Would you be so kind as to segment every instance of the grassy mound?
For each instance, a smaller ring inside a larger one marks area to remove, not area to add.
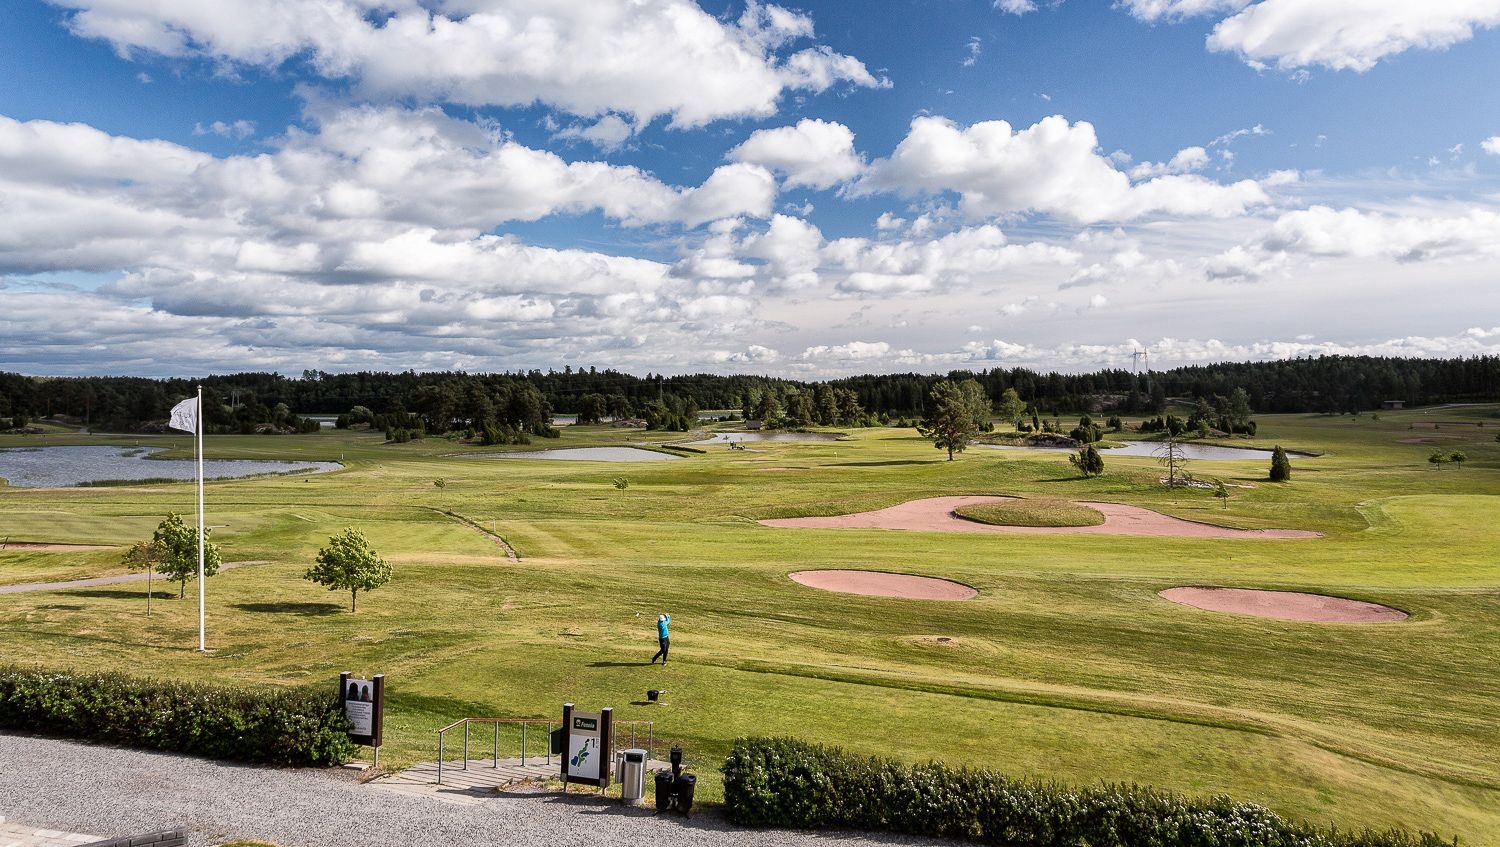
[[[1033,527],[1067,527],[1103,525],[1105,519],[1103,514],[1094,509],[1063,500],[1049,499],[1016,499],[1002,502],[958,507],[953,513],[962,518],[991,525]]]

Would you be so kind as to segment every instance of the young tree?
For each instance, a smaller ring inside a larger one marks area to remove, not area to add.
[[[1222,480],[1214,480],[1215,485],[1214,496],[1220,499],[1224,509],[1227,510],[1228,500],[1230,495],[1227,487]]]
[[[1455,451],[1449,454],[1449,461],[1455,464],[1461,469],[1462,465],[1467,459],[1466,454],[1460,451]]]
[[[1428,461],[1436,467],[1440,469],[1442,465],[1446,464],[1452,461],[1450,453],[1442,451],[1435,451],[1429,457]]]
[[[1091,444],[1085,444],[1077,454],[1070,454],[1069,460],[1080,472],[1085,478],[1101,476],[1103,472],[1104,464],[1102,457],[1096,448]]]
[[[363,535],[357,529],[347,528],[344,532],[331,538],[328,546],[319,550],[315,565],[305,573],[304,578],[325,586],[330,590],[351,590],[351,613],[356,611],[357,593],[361,590],[370,591],[385,584],[391,579],[391,567],[372,549]]]
[[[1281,482],[1289,481],[1291,474],[1291,465],[1286,453],[1280,445],[1275,445],[1269,473],[1270,481]]]
[[[963,452],[979,430],[976,421],[976,413],[970,398],[960,386],[950,381],[945,380],[935,384],[928,398],[927,415],[915,427],[923,437],[933,440],[935,448],[947,450],[949,462],[953,460],[955,452]]]
[[[177,513],[169,513],[153,534],[150,554],[157,565],[156,571],[171,580],[179,582],[179,600],[185,596],[185,586],[187,581],[196,577],[198,568],[198,533],[196,528],[185,525]],[[204,577],[212,576],[218,572],[221,561],[220,548],[206,540],[211,531],[206,529],[204,549]]]

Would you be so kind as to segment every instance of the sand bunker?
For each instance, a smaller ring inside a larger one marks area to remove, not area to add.
[[[963,506],[1003,501],[1011,498],[992,496],[951,496],[916,500],[875,511],[838,516],[759,520],[765,526],[792,528],[850,528],[953,532],[1050,534],[1083,534],[1207,538],[1259,538],[1280,539],[1321,537],[1322,533],[1299,530],[1249,530],[1225,528],[1178,519],[1143,508],[1119,504],[1079,501],[1078,505],[1095,509],[1105,516],[1104,524],[1078,527],[1027,527],[988,525],[962,519],[953,514],[954,509]]]
[[[836,592],[907,599],[965,600],[977,596],[977,590],[967,585],[943,579],[892,573],[852,570],[816,570],[790,573],[792,580],[809,587]]]
[[[1159,592],[1159,596],[1173,602],[1204,610],[1296,621],[1342,623],[1375,623],[1400,621],[1409,618],[1408,614],[1398,609],[1378,604],[1336,597],[1296,592],[1206,587],[1178,587]]]

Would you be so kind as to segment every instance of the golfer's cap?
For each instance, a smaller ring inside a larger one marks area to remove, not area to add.
[[[663,613],[659,615],[658,619],[659,621],[663,621],[667,620],[667,615]]]

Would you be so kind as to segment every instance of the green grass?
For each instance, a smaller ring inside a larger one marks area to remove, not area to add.
[[[913,761],[934,758],[1073,782],[1139,782],[1195,793],[1222,792],[1325,824],[1430,828],[1478,845],[1500,845],[1500,725],[1494,720],[1500,624],[1500,424],[1494,405],[1347,417],[1260,416],[1260,437],[1235,443],[1323,454],[1294,461],[1291,482],[1271,484],[1264,460],[1194,461],[1189,470],[1231,486],[1227,510],[1208,490],[1165,490],[1153,458],[1109,457],[1103,478],[1079,479],[1064,455],[972,449],[951,462],[908,429],[851,430],[849,441],[715,446],[675,461],[625,464],[472,460],[481,449],[437,439],[389,446],[370,433],[210,437],[208,457],[343,460],[342,472],[210,483],[207,510],[226,561],[266,561],[213,576],[208,585],[209,655],[198,655],[196,603],[157,599],[146,618],[144,584],[0,596],[0,661],[268,685],[332,684],[341,670],[388,675],[385,765],[433,759],[438,728],[464,716],[557,717],[563,702],[615,707],[618,720],[654,719],[657,738],[685,746],[706,799],[718,795],[716,766],[737,734],[789,734]],[[1121,502],[1225,526],[1321,530],[1324,539],[1277,541],[768,529],[757,518],[859,512],[919,497],[956,494]],[[19,540],[120,545],[146,538],[167,510],[193,513],[192,483],[40,491],[0,487],[0,533]],[[1182,584],[1294,589],[1390,603],[1413,614],[1409,622],[1361,626],[1294,623],[1203,612],[1163,601],[1155,592]],[[961,603],[839,596],[794,584],[786,574],[812,568],[864,568],[949,578],[977,587],[979,596]],[[392,584],[359,597],[359,607],[300,578],[321,544],[348,525],[360,528],[396,569]],[[123,573],[116,552],[0,551],[0,584]],[[659,443],[681,434],[573,426],[531,448]],[[672,664],[650,666],[658,611],[673,613]],[[1430,445],[1403,441],[1432,436],[1470,455],[1463,468],[1429,466]],[[117,438],[116,442],[169,445],[186,458],[188,438]],[[103,436],[46,435],[47,444],[112,442]],[[40,436],[0,436],[0,446],[39,446]],[[667,688],[665,703],[644,706],[646,688]],[[497,534],[521,555],[511,562]]]
[[[1003,526],[1040,527],[1072,527],[1100,525],[1104,523],[1104,515],[1096,509],[1062,500],[1050,499],[1019,499],[958,507],[953,511],[957,516],[980,523]]]

